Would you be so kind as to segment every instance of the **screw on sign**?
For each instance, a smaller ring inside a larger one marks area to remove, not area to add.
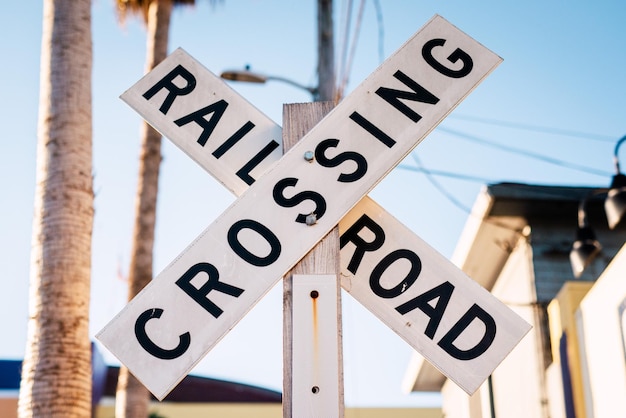
[[[406,155],[481,81],[501,62],[500,58],[437,15],[283,156],[274,144],[281,130],[183,51],[178,50],[122,96],[142,116],[240,197],[110,322],[97,337],[157,398],[162,399],[251,308],[269,289],[338,223],[341,231],[342,286],[468,393],[472,394],[529,329],[527,324],[365,196]]]

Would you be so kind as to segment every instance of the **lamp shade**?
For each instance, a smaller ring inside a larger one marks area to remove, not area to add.
[[[597,240],[593,231],[590,227],[587,226],[583,227],[579,227],[577,233],[577,239],[573,244],[570,253],[570,261],[575,279],[579,278],[585,269],[599,253],[602,248],[600,244]]]
[[[605,201],[605,210],[609,227],[610,229],[614,229],[620,222],[626,212],[626,175],[619,173],[614,176]]]
[[[230,71],[225,71],[220,74],[221,78],[232,81],[237,81],[255,83],[265,83],[269,77],[256,73],[246,70],[228,70]]]

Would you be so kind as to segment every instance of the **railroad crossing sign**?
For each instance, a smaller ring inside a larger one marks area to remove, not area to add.
[[[280,128],[182,50],[177,50],[121,97],[155,127],[240,197],[110,322],[96,337],[158,398],[162,399],[259,300],[262,296],[338,223],[340,228],[342,286],[465,391],[472,394],[528,331],[530,326],[365,195],[427,135],[447,114],[501,62],[500,58],[437,15],[281,158],[279,143]]]

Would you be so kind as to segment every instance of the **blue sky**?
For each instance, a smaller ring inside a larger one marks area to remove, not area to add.
[[[620,1],[544,0],[513,2],[486,0],[380,1],[383,19],[380,27],[372,0],[366,3],[347,92],[355,86],[435,14],[439,14],[502,57],[504,62],[400,165],[370,194],[386,209],[443,254],[450,258],[471,207],[483,183],[507,181],[541,184],[608,186],[612,172],[613,144],[626,133],[626,31],[626,4]],[[125,304],[126,285],[117,275],[128,267],[139,147],[139,116],[117,97],[143,76],[146,32],[138,21],[130,18],[124,27],[117,24],[112,0],[96,0],[93,6],[94,66],[93,77],[95,217],[93,246],[92,333],[99,331]],[[0,16],[1,91],[0,187],[4,204],[0,206],[0,266],[3,290],[0,294],[0,358],[22,358],[26,337],[30,239],[34,188],[41,18],[40,2],[10,2]],[[171,27],[170,50],[181,47],[215,73],[248,65],[256,71],[290,78],[306,85],[316,84],[315,1],[227,0],[213,7],[202,1],[196,7],[175,10]],[[412,350],[378,320],[344,295],[344,344],[346,404],[400,406],[437,403],[437,396],[405,395],[399,390]],[[164,140],[155,255],[155,274],[176,256],[235,199],[182,152]],[[195,373],[277,388],[282,388],[281,293],[277,285],[197,367]],[[231,84],[235,89],[276,122],[281,123],[282,103],[311,101],[308,93],[274,81],[265,85]],[[337,54],[341,52],[345,2],[336,0]],[[418,163],[433,171],[451,173],[459,176],[435,176],[436,186],[418,168]],[[576,220],[572,213],[572,235]]]

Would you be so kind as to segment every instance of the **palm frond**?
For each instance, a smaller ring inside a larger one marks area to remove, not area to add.
[[[149,7],[152,1],[157,1],[155,0],[115,0],[117,13],[119,21],[123,24],[128,15],[138,15],[142,17],[145,23],[147,20]],[[181,5],[193,5],[197,2],[194,0],[172,0],[174,7]],[[212,5],[214,5],[220,0],[209,0]]]

